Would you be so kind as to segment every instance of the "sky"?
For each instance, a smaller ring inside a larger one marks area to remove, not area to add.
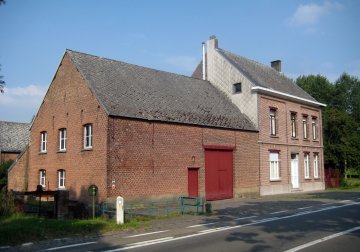
[[[0,5],[0,54],[1,74],[6,84],[5,93],[0,94],[0,121],[30,122],[37,111],[52,80],[66,49],[74,50],[94,55],[184,75],[190,76],[201,59],[201,46],[212,34],[218,38],[220,48],[268,65],[274,60],[282,59],[282,72],[289,77],[295,79],[300,75],[321,74],[333,82],[344,72],[360,78],[360,0],[302,0],[285,1],[281,0],[158,0],[51,0],[6,0],[6,5]]]

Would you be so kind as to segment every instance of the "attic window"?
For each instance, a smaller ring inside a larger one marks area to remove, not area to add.
[[[241,82],[239,83],[233,84],[233,92],[234,94],[239,93],[243,92],[242,91],[242,83]]]

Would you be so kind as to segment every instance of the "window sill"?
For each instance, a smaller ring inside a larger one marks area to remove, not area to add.
[[[309,142],[310,141],[307,137],[306,140],[304,137],[303,141],[308,141]]]
[[[291,140],[299,140],[299,138],[297,137],[291,137]]]
[[[307,177],[303,179],[307,180],[311,180],[313,178]]]
[[[41,151],[40,150],[39,155],[42,155],[47,154],[47,151]]]
[[[318,177],[314,177],[314,180],[320,180],[322,178]]]
[[[84,148],[80,151],[92,151],[93,150],[92,146],[90,149],[90,147],[88,148]]]
[[[270,135],[271,138],[279,138],[279,136],[277,135]]]
[[[60,150],[58,151],[56,152],[58,153],[66,153],[66,150]]]
[[[280,182],[281,180],[281,178],[276,178],[278,179],[270,179],[270,182]]]
[[[311,140],[314,142],[321,142],[317,139],[315,140]]]
[[[57,188],[60,192],[60,190],[63,191],[67,189],[64,187],[59,187]]]

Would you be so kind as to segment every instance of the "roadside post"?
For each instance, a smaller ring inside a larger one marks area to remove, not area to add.
[[[116,218],[117,224],[124,224],[124,201],[123,197],[119,196],[118,196],[116,200]]]
[[[96,185],[90,185],[88,189],[88,193],[92,198],[92,217],[94,220],[95,216],[95,197],[97,196],[98,188]]]

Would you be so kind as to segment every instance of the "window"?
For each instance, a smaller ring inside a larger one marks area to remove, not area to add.
[[[291,115],[291,136],[292,138],[296,138],[297,136],[297,125],[296,118],[297,114],[292,112]]]
[[[309,155],[310,154],[306,153],[304,155],[304,173],[305,179],[311,178],[310,177],[310,172],[309,159]]]
[[[304,139],[308,139],[308,118],[309,117],[305,116],[303,118],[303,137]]]
[[[40,152],[46,152],[47,150],[47,133],[48,132],[45,131],[41,132],[41,139]]]
[[[277,110],[273,108],[271,108],[270,111],[270,135],[272,136],[276,136],[277,134],[277,121],[276,116]]]
[[[235,83],[237,84],[233,84],[233,92],[236,93],[241,93],[242,91],[242,83]]]
[[[91,149],[92,147],[92,124],[86,124],[88,125],[84,125],[84,149]]]
[[[269,156],[270,162],[270,180],[278,180],[280,179],[279,164],[279,153],[271,152]]]
[[[41,185],[44,189],[46,186],[46,171],[43,169],[39,171],[39,185]]]
[[[61,169],[62,170],[58,170],[58,188],[65,188],[65,170]]]
[[[59,150],[61,151],[65,151],[66,149],[66,142],[67,132],[65,128],[61,129],[59,131]]]
[[[313,163],[314,169],[314,176],[315,178],[319,178],[319,161],[318,154],[314,154],[314,161],[313,159],[314,165]]]
[[[312,119],[312,136],[313,140],[317,140],[318,136],[317,138],[317,120],[314,116]]]

